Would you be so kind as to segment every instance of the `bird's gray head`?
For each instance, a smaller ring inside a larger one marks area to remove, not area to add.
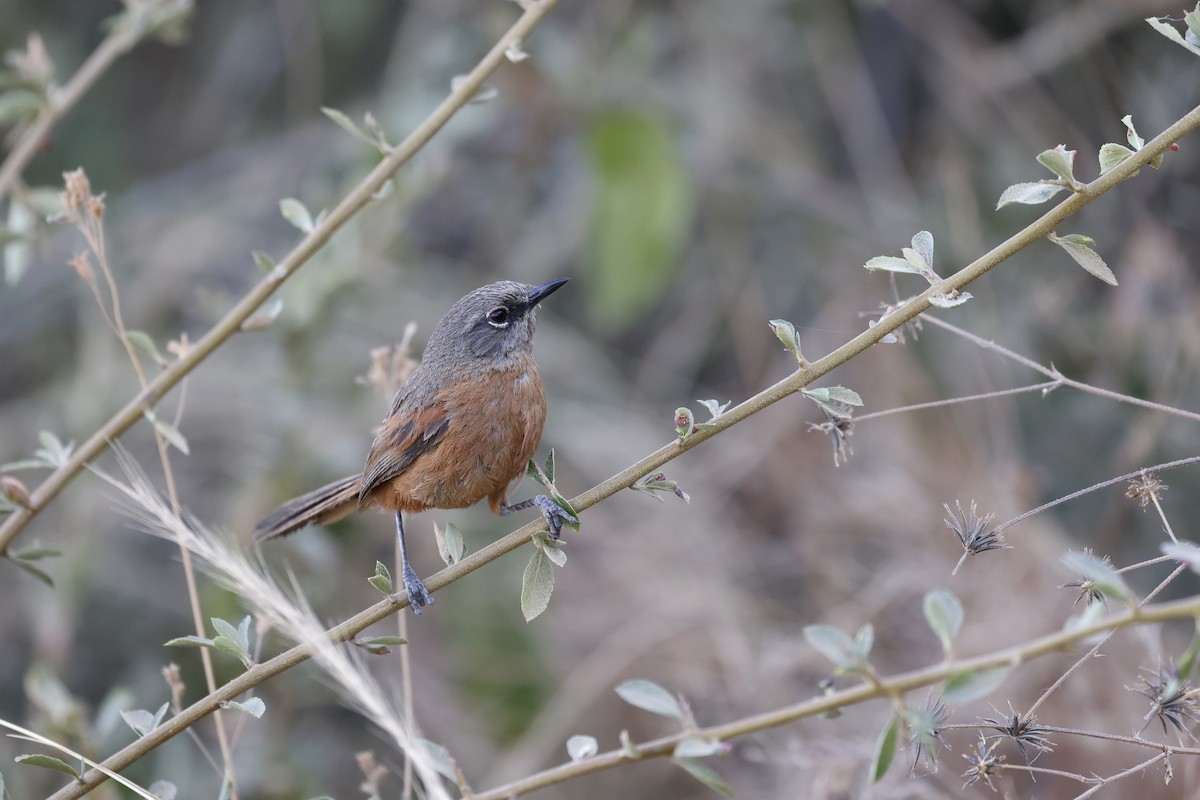
[[[509,281],[496,282],[472,291],[454,304],[438,323],[430,338],[425,351],[424,361],[447,359],[462,365],[482,359],[503,364],[514,358],[531,352],[536,308],[539,302],[567,282],[567,277],[536,286]]]

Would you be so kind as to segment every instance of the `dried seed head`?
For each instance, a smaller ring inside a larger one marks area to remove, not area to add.
[[[64,204],[72,214],[78,213],[91,196],[90,183],[85,172],[81,167],[73,171],[63,173],[65,188],[62,197]]]
[[[1126,497],[1137,501],[1144,512],[1153,503],[1160,501],[1163,493],[1169,488],[1153,473],[1143,473],[1138,479],[1130,482],[1126,492]]]
[[[1168,733],[1168,722],[1182,743],[1185,734],[1191,739],[1196,739],[1188,728],[1200,720],[1194,691],[1186,680],[1180,680],[1173,670],[1159,670],[1152,680],[1144,676],[1139,676],[1143,686],[1131,690],[1151,700],[1151,707],[1144,717],[1145,723],[1139,732],[1139,736],[1156,718],[1160,722],[1164,735]]]
[[[989,788],[996,790],[992,780],[1000,771],[999,764],[1005,760],[1003,755],[997,756],[994,751],[1002,739],[996,738],[991,743],[980,733],[980,740],[972,746],[970,750],[962,755],[970,765],[967,771],[961,776],[965,779],[964,788],[979,781],[984,782]]]
[[[991,550],[1010,549],[999,532],[989,531],[988,528],[995,515],[990,513],[981,518],[977,516],[977,507],[975,501],[971,502],[969,514],[963,510],[960,503],[956,501],[956,511],[951,510],[948,504],[943,504],[947,515],[944,524],[954,531],[965,551],[952,573],[956,573],[968,556],[977,554]]]

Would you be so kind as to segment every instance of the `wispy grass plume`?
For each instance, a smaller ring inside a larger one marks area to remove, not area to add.
[[[363,656],[354,649],[334,645],[294,579],[285,591],[261,562],[237,544],[211,530],[188,512],[178,518],[129,454],[118,446],[113,449],[127,478],[124,482],[94,467],[93,471],[121,494],[125,511],[151,534],[176,542],[201,559],[214,579],[241,598],[266,623],[291,640],[311,647],[313,661],[326,673],[350,704],[382,729],[413,764],[428,797],[438,800],[451,800],[425,744],[367,669]]]

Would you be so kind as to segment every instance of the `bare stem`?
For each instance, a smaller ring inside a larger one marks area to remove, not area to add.
[[[990,350],[1040,373],[1060,384],[1087,393],[1126,404],[1133,405],[1190,420],[1194,422],[1200,422],[1200,413],[1190,411],[1134,397],[1098,387],[1066,377],[1052,365],[1048,367],[998,344],[991,340],[985,339],[934,316],[928,316],[924,321],[962,337],[982,348]]]

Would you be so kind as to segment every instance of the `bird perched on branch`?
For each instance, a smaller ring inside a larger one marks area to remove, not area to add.
[[[486,497],[492,511],[502,516],[534,505],[543,513],[551,538],[558,538],[564,521],[578,522],[570,513],[543,494],[514,505],[508,505],[508,486],[523,473],[540,440],[546,415],[545,392],[531,351],[537,304],[568,281],[562,278],[534,286],[504,280],[479,288],[457,301],[437,324],[427,344],[420,365],[400,387],[372,445],[362,472],[332,483],[283,504],[255,526],[255,542],[285,535],[311,524],[330,524],[366,507],[394,512],[401,556],[403,584],[415,613],[434,601],[408,560],[402,514],[470,506]]]

